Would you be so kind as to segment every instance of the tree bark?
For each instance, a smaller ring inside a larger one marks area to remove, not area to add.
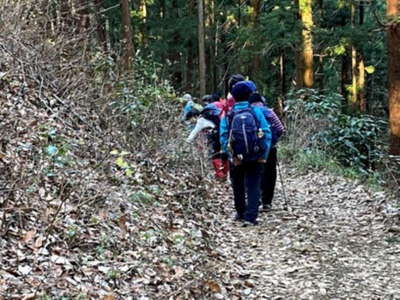
[[[199,64],[199,74],[200,90],[200,94],[201,96],[205,94],[206,92],[206,72],[205,51],[205,43],[204,22],[204,4],[203,0],[198,0],[198,30]]]
[[[122,42],[123,50],[123,69],[133,71],[133,67],[134,49],[133,39],[130,10],[131,6],[130,0],[121,0],[121,6],[122,24],[123,38]]]
[[[351,79],[351,61],[350,50],[346,48],[346,52],[342,55],[341,76],[341,93],[343,97],[343,101],[342,105],[343,109],[347,108],[350,96],[350,87],[352,82]]]
[[[147,23],[146,25],[147,19],[147,5],[145,0],[139,0],[139,5],[138,5],[141,22],[140,37],[141,46],[144,46],[144,48],[147,44]]]
[[[364,54],[361,48],[359,51],[357,58],[357,67],[358,71],[357,84],[358,89],[357,100],[358,104],[359,102],[359,107],[360,111],[365,113],[367,110],[367,106],[365,94],[365,71]],[[360,26],[364,24],[364,10],[365,10],[363,2],[360,2],[359,7],[359,24]]]
[[[217,90],[217,63],[216,59],[217,53],[217,46],[218,40],[216,24],[216,5],[215,0],[208,0],[209,4],[208,6],[209,10],[208,14],[209,24],[209,43],[210,59],[210,63],[209,65],[211,70],[209,71],[210,77],[211,77],[209,81],[211,85],[210,88],[213,92]]]
[[[399,20],[400,16],[400,4],[398,0],[387,0],[387,15],[389,22],[387,29],[388,47],[388,69],[389,91],[389,112],[390,134],[390,153],[394,155],[400,155],[400,24]]]
[[[261,0],[252,0],[250,1],[252,8],[252,10],[251,19],[254,33],[258,32],[259,24],[259,18],[261,10],[261,6],[262,2]],[[257,52],[256,46],[254,42],[253,40],[253,42],[254,54],[252,62],[251,70],[250,70],[249,74],[251,74],[253,78],[256,78],[257,74],[259,74],[259,70],[261,65],[261,57]]]
[[[313,63],[313,46],[312,33],[313,21],[312,8],[313,0],[299,0],[299,11],[301,19],[302,29],[302,53],[301,57],[302,63],[302,86],[308,88],[312,88],[314,84]]]
[[[357,101],[358,97],[357,76],[357,51],[354,45],[351,45],[351,87],[350,94],[348,100],[348,105],[351,111],[357,111],[359,110],[359,106]],[[355,23],[355,5],[353,0],[351,0],[350,3],[351,25],[354,31]]]

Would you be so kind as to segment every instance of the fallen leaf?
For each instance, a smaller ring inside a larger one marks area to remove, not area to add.
[[[36,234],[36,230],[30,230],[32,231],[28,231],[25,235],[23,239],[23,240],[25,243],[29,243],[33,238]]]
[[[215,293],[219,293],[221,292],[221,288],[219,284],[216,282],[211,280],[207,280],[209,281],[206,281],[206,284],[211,291]]]
[[[43,236],[39,236],[36,240],[34,244],[34,248],[38,249],[42,247],[43,245],[43,243],[45,239]]]

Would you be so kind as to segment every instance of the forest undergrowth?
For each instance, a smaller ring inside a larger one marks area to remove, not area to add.
[[[168,87],[163,95],[159,94],[157,77],[152,86],[134,78],[122,77],[98,54],[86,51],[91,33],[70,32],[61,26],[49,31],[50,21],[38,11],[39,21],[32,22],[33,12],[20,3],[15,7],[4,6],[3,30],[0,36],[1,135],[0,150],[0,297],[6,299],[59,299],[63,297],[77,299],[108,299],[146,296],[153,298],[175,298],[179,295],[206,295],[211,292],[206,283],[215,258],[206,212],[216,203],[206,201],[210,196],[205,179],[189,168],[193,157],[187,153],[175,152],[179,144],[175,120],[180,107],[169,100]],[[135,113],[141,117],[132,123]],[[136,94],[128,89],[135,86]]]
[[[86,52],[88,40],[87,33],[56,31],[50,37],[40,30],[48,26],[44,20],[42,26],[28,26],[29,18],[22,7],[6,14],[0,39],[0,236],[0,299],[214,299],[306,298],[312,297],[349,298],[399,297],[396,287],[399,283],[397,254],[400,246],[400,213],[396,201],[384,192],[371,191],[359,184],[319,171],[301,175],[288,165],[282,166],[289,210],[285,210],[282,188],[279,184],[273,212],[261,217],[261,226],[245,230],[232,222],[232,195],[228,185],[217,186],[210,176],[205,158],[184,142],[188,131],[177,121],[181,106],[175,101],[172,89],[159,78],[142,76],[137,64],[139,77],[129,78],[108,67],[101,55]]]

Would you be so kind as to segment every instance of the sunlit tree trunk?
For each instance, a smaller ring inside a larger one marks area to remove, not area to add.
[[[313,46],[312,33],[313,21],[312,8],[313,0],[298,0],[299,10],[301,20],[302,28],[302,48],[301,59],[302,69],[302,86],[308,88],[312,88],[314,84],[313,57]]]
[[[357,67],[358,71],[357,84],[358,89],[357,100],[361,112],[366,112],[367,110],[367,106],[365,94],[365,71],[364,54],[361,48],[359,51],[357,59]],[[363,25],[364,23],[364,3],[362,0],[359,5],[359,25]]]
[[[139,0],[138,7],[140,17],[141,21],[140,37],[140,41],[142,46],[146,46],[147,44],[147,27],[146,29],[147,23],[146,25],[147,19],[147,5],[145,0]]]
[[[388,68],[389,90],[389,111],[390,133],[390,153],[394,155],[400,155],[400,21],[399,23],[400,15],[400,4],[398,0],[387,0],[387,14],[389,21],[387,32],[388,44]]]
[[[133,71],[134,46],[133,41],[133,37],[131,23],[131,14],[130,16],[131,11],[130,0],[121,0],[121,6],[122,24],[123,38],[122,42],[123,50],[123,67],[125,70],[129,70]]]
[[[353,44],[351,47],[351,83],[350,92],[348,95],[348,104],[349,108],[353,111],[359,111],[364,112],[366,111],[365,88],[365,70],[364,57],[362,49],[356,49]],[[354,1],[350,1],[351,19],[351,25],[354,29],[356,26],[356,22],[355,18],[356,12],[356,7]],[[364,19],[364,3],[360,1],[359,6],[359,25],[363,25]]]
[[[198,34],[199,62],[199,73],[200,91],[200,95],[204,95],[206,92],[206,73],[205,50],[205,44],[204,21],[204,4],[203,0],[198,0]]]
[[[351,45],[351,84],[350,95],[348,99],[349,101],[348,105],[351,110],[355,111],[359,110],[357,99],[358,98],[357,75],[357,51],[354,45]],[[355,5],[353,0],[350,1],[351,21],[351,27],[354,28],[355,26]]]

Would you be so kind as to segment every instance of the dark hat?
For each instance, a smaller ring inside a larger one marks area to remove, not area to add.
[[[251,81],[240,81],[234,85],[231,93],[235,100],[236,101],[240,102],[241,101],[245,101],[249,99],[250,95],[254,92],[256,88],[255,84]]]
[[[201,100],[203,101],[201,102],[207,103],[211,103],[213,101],[212,96],[207,94],[208,95],[204,95]]]
[[[265,104],[264,102],[264,98],[258,93],[253,93],[249,98],[249,100],[248,100],[250,104],[260,102]]]
[[[217,91],[215,94],[214,92],[211,96],[213,102],[219,101],[220,99],[220,95]]]
[[[228,82],[228,86],[230,93],[232,90],[233,86],[237,83],[241,81],[244,81],[245,79],[243,75],[239,74],[234,74],[236,75],[232,75],[229,79]]]

